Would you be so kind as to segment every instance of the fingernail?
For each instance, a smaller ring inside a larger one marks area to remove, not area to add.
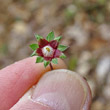
[[[55,92],[57,93],[52,92],[54,93],[49,92],[51,93],[47,93],[43,94],[35,99],[34,101],[42,103],[47,105],[51,107],[56,110],[71,110],[69,105],[65,96],[64,96],[60,93]]]
[[[86,89],[88,89],[84,84],[83,79],[84,81],[83,77],[82,79],[75,73],[71,71],[63,69],[59,69],[61,70],[57,70],[51,71],[44,75],[39,82],[36,87],[32,96],[32,100],[35,102],[39,102],[48,106],[49,106],[55,110],[71,110],[76,109],[74,110],[79,110],[84,107],[82,106],[85,104],[88,93],[87,94],[88,90]]]

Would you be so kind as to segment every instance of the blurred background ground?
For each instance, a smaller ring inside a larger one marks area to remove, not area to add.
[[[71,47],[64,53],[68,56],[65,61],[67,64],[69,69],[77,72],[86,77],[89,84],[92,90],[93,100],[92,107],[91,105],[91,110],[110,110],[110,1],[108,0],[0,0],[0,69],[18,60],[28,57],[32,52],[28,45],[35,42],[34,33],[41,34],[39,35],[45,36],[52,30],[54,31],[56,36],[61,35],[63,36],[61,43]]]

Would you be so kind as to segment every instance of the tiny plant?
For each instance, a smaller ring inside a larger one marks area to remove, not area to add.
[[[36,59],[36,63],[39,63],[44,62],[44,66],[47,67],[49,64],[52,71],[53,69],[52,63],[54,64],[58,64],[58,59],[56,58],[62,58],[62,59],[66,58],[65,54],[62,52],[65,51],[68,47],[64,45],[60,45],[59,43],[62,37],[60,36],[56,37],[54,36],[54,32],[52,32],[54,31],[50,32],[47,36],[45,40],[42,36],[35,34],[35,37],[37,41],[37,44],[31,44],[30,46],[33,51],[32,55],[30,56],[37,56]]]

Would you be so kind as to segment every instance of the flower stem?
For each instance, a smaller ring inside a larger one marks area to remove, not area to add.
[[[51,63],[49,64],[51,69],[52,71],[53,69],[53,67]]]

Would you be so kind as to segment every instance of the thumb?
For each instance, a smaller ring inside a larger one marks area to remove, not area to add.
[[[42,77],[34,89],[32,93],[32,90],[29,98],[29,94],[24,96],[23,97],[17,104],[13,106],[10,110],[89,110],[89,109],[91,102],[91,94],[90,89],[86,81],[78,74],[74,72],[64,69],[58,69],[60,70],[56,70],[48,72]]]

